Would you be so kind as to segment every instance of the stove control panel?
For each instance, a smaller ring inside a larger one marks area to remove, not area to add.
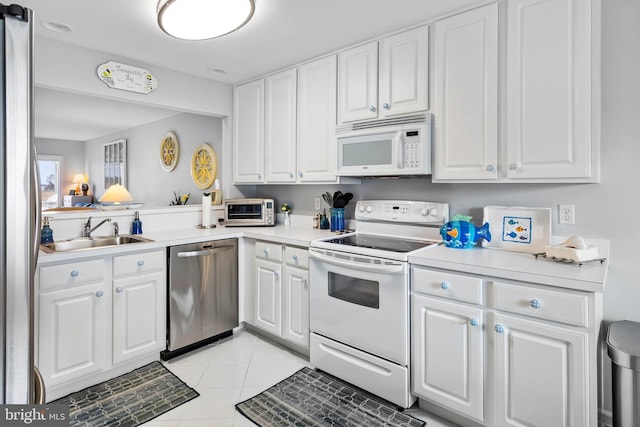
[[[449,217],[449,206],[445,203],[414,201],[380,200],[365,201],[357,201],[355,212],[356,220],[366,220],[413,223],[420,224],[443,224],[447,222]]]

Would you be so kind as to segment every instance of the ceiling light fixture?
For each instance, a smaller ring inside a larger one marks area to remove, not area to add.
[[[232,32],[244,26],[253,16],[255,8],[255,0],[159,0],[157,7],[157,17],[160,28],[168,34],[176,38],[190,40],[202,40],[215,38]]]

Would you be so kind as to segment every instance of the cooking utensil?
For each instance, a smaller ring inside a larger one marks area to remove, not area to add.
[[[333,203],[334,207],[336,207],[335,204],[337,199],[342,198],[343,194],[342,192],[338,190],[338,191],[335,192],[333,196]]]
[[[346,193],[343,196],[344,201],[345,199],[345,205],[354,198],[352,193]]]
[[[329,207],[333,207],[333,199],[330,193],[329,192],[325,192],[322,196],[324,200],[327,204]]]

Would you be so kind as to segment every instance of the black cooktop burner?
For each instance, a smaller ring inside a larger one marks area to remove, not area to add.
[[[359,234],[343,237],[339,237],[326,241],[330,243],[360,247],[394,252],[405,253],[414,251],[433,244],[433,241],[419,240],[405,240],[396,238],[373,235]]]

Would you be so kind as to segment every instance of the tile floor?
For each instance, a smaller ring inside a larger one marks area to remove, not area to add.
[[[292,374],[301,368],[308,365],[308,360],[298,354],[247,330],[239,330],[231,337],[203,348],[163,363],[186,383],[200,392],[200,397],[180,406],[145,424],[145,427],[254,427],[256,426],[235,410],[235,404],[252,397]],[[421,410],[410,410],[412,415],[427,421],[429,427],[449,427],[454,426]]]

